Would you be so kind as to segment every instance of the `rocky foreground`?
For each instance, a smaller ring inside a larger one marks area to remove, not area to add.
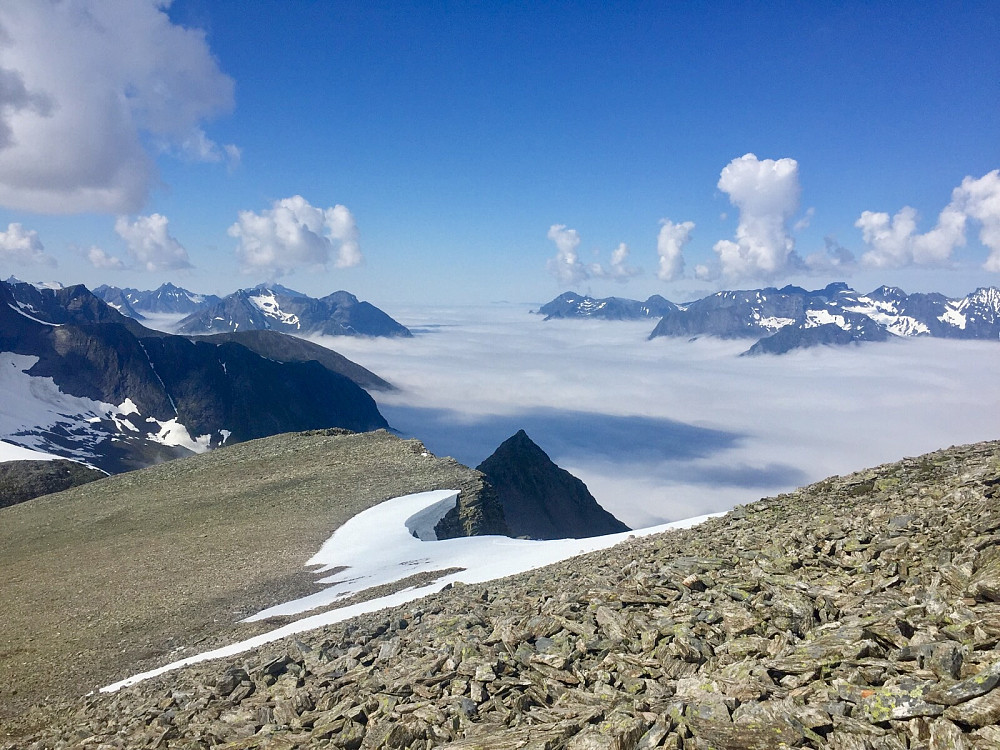
[[[178,671],[113,694],[89,696],[16,747],[43,748],[371,748],[502,748],[651,750],[655,748],[994,748],[1000,746],[1000,550],[1000,442],[946,450],[824,482],[735,510],[694,529],[641,539],[517,577],[473,586],[458,586],[403,607],[313,632],[233,658]]]

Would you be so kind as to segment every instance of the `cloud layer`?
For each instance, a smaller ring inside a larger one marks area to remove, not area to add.
[[[329,346],[392,381],[400,391],[376,396],[392,426],[423,439],[431,451],[475,465],[521,426],[557,463],[583,478],[599,501],[630,525],[645,525],[723,509],[812,481],[953,444],[996,438],[995,414],[1000,413],[1000,348],[995,343],[918,339],[856,347],[816,348],[778,357],[739,357],[745,342],[659,338],[647,341],[651,323],[586,320],[544,321],[518,306],[491,306],[476,310],[388,310],[394,317],[415,328],[444,324],[411,340],[328,339]]]
[[[272,208],[261,212],[241,211],[237,222],[229,228],[228,234],[238,240],[236,254],[243,272],[263,272],[274,278],[288,274],[300,268],[326,268],[332,262],[336,268],[347,268],[360,265],[363,261],[355,219],[348,208],[342,205],[324,209],[314,207],[302,196],[297,195],[274,202]]]
[[[112,0],[5,0],[0,5],[0,204],[13,208],[52,213],[100,212],[127,213],[142,208],[156,173],[151,149],[171,152],[202,161],[232,161],[239,152],[211,141],[200,127],[205,120],[232,109],[234,81],[220,71],[202,31],[172,25],[165,11],[166,0],[133,0],[125,3]]]

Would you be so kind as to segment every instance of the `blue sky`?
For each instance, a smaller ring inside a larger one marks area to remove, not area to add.
[[[0,275],[153,288],[167,279],[197,291],[222,293],[272,278],[316,296],[343,288],[390,309],[393,302],[544,301],[565,290],[643,298],[655,292],[679,301],[717,289],[793,283],[814,287],[842,278],[863,291],[882,283],[957,294],[998,281],[1000,262],[1000,81],[1000,10],[995,3],[629,3],[613,10],[599,3],[453,3],[241,2],[178,0],[173,3],[9,0],[0,12]]]

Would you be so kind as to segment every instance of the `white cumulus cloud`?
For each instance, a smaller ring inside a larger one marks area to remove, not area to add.
[[[994,170],[979,178],[968,176],[952,191],[951,200],[940,213],[934,227],[925,233],[917,232],[918,213],[913,207],[905,206],[891,217],[885,212],[864,211],[855,223],[869,249],[861,258],[865,265],[876,268],[896,268],[910,266],[939,266],[948,264],[954,251],[967,243],[966,229],[971,221],[979,224],[979,240],[990,251],[983,267],[987,270],[1000,272],[1000,170]]]
[[[363,261],[355,219],[349,209],[342,205],[324,209],[312,206],[303,196],[297,195],[274,202],[272,208],[261,212],[241,211],[237,222],[229,228],[228,234],[238,240],[236,253],[242,269],[246,272],[262,271],[274,277],[283,276],[299,268],[325,268],[332,262],[338,269],[359,266]]]
[[[127,267],[122,259],[111,255],[101,248],[97,246],[91,246],[86,252],[85,256],[92,266],[97,269],[104,270],[123,270]]]
[[[202,31],[175,26],[165,12],[170,0],[4,0],[0,5],[0,204],[19,209],[53,213],[95,212],[126,213],[140,209],[157,174],[149,148],[183,154],[190,159],[233,162],[230,148],[213,143],[200,128],[203,121],[232,109],[234,82],[220,70]]]
[[[201,128],[195,128],[179,144],[178,151],[181,156],[191,161],[202,162],[212,162],[216,163],[225,161],[231,171],[240,164],[242,153],[240,148],[233,144],[221,145],[210,139]]]
[[[547,265],[548,270],[558,281],[566,283],[577,283],[589,278],[589,272],[585,265],[579,260],[577,249],[581,241],[578,232],[574,229],[568,229],[566,225],[556,224],[550,227],[547,234],[548,239],[556,245],[557,253],[555,257],[549,259]]]
[[[633,277],[641,274],[641,269],[629,265],[628,261],[630,252],[627,244],[623,242],[612,252],[609,265],[605,266],[598,262],[590,265],[589,271],[594,277],[611,279],[620,282],[626,282]]]
[[[720,260],[722,274],[730,279],[768,279],[776,277],[786,270],[794,249],[794,241],[788,230],[788,222],[798,208],[800,192],[797,161],[790,158],[760,160],[751,152],[730,162],[722,171],[717,186],[728,195],[731,203],[739,209],[740,215],[735,241],[721,240],[713,246]]]
[[[55,266],[56,262],[54,258],[46,253],[44,247],[35,230],[25,230],[21,223],[10,223],[6,231],[0,233],[0,261],[8,262],[24,266],[36,265]]]
[[[657,250],[659,261],[657,276],[664,281],[672,281],[681,277],[684,267],[683,249],[690,240],[690,236],[695,226],[694,222],[687,221],[676,224],[668,219],[662,219],[657,241]]]
[[[983,266],[987,270],[1000,273],[1000,170],[994,170],[978,179],[967,176],[953,193],[952,203],[957,202],[959,209],[972,219],[980,223],[979,240],[990,252]]]
[[[115,231],[125,241],[129,255],[135,260],[139,268],[152,272],[190,268],[191,264],[186,250],[168,231],[168,219],[161,214],[155,213],[148,216],[140,216],[132,223],[125,217],[118,217],[115,223]]]

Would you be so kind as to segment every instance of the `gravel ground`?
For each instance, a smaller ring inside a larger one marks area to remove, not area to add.
[[[237,620],[264,608],[317,590],[304,565],[331,533],[353,515],[389,498],[423,490],[475,488],[479,475],[451,459],[432,457],[418,440],[402,440],[382,430],[363,434],[302,433],[275,436],[109,478],[0,510],[0,567],[5,575],[0,601],[0,739],[29,729],[58,703],[192,652],[239,640],[273,627],[272,622],[234,626]]]

